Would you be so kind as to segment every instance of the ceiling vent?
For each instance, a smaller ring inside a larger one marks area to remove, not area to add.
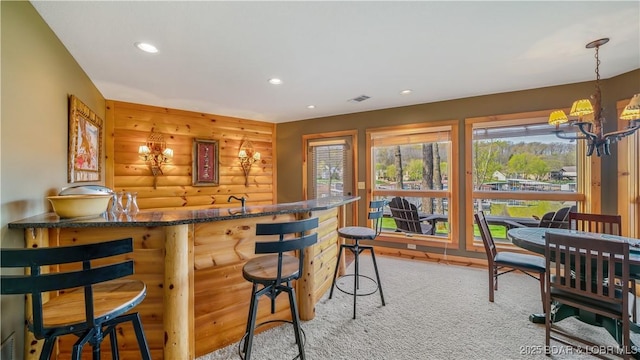
[[[370,97],[366,95],[362,95],[355,98],[348,100],[350,102],[361,102],[366,100],[370,98]]]

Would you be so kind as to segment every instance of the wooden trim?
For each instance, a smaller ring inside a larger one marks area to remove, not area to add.
[[[111,100],[106,100],[106,109],[104,129],[105,143],[105,186],[112,189],[114,188],[114,175],[115,163],[114,159],[115,147],[115,138],[114,133],[115,125],[113,108],[115,103]]]
[[[428,197],[445,198],[449,198],[450,191],[446,190],[390,190],[372,189],[373,196],[392,196],[415,197]]]
[[[364,131],[368,138],[371,138],[371,134],[380,133],[385,133],[396,134],[408,131],[409,130],[423,129],[430,128],[428,129],[446,126],[449,127],[458,126],[458,120],[442,120],[440,121],[432,121],[428,122],[389,126],[373,128],[369,128]],[[444,129],[436,129],[442,131],[449,131]]]
[[[622,236],[640,238],[640,133],[636,132],[634,135],[622,138],[618,143],[617,148],[618,189],[617,200],[617,204],[618,213],[622,218]],[[630,102],[630,98],[621,100],[616,103],[618,117],[626,105]],[[623,129],[628,126],[629,122],[625,120],[618,119],[617,124],[619,130]]]
[[[492,123],[500,122],[501,124],[496,124],[496,127],[500,126],[523,125],[535,123],[539,123],[541,119],[545,122],[552,110],[541,110],[537,111],[516,113],[486,116],[466,118],[465,120],[465,124]],[[569,112],[569,107],[563,110]]]
[[[415,250],[401,249],[395,249],[377,246],[375,249],[376,253],[382,256],[386,256],[400,258],[404,260],[427,261],[462,266],[470,266],[487,268],[487,262],[485,259],[454,256],[442,254],[438,254]]]
[[[583,201],[585,198],[584,194],[563,192],[535,192],[531,191],[525,192],[526,191],[519,192],[497,191],[473,191],[472,196],[473,199],[487,199],[485,198],[494,199],[502,199],[525,200],[540,200],[563,201]]]
[[[465,193],[466,197],[465,208],[465,231],[466,237],[464,241],[466,250],[470,250],[474,249],[474,224],[473,203],[472,205],[474,191],[473,190],[473,148],[472,144],[473,140],[473,124],[476,122],[486,122],[489,117],[485,117],[481,118],[477,118],[465,119],[465,130],[463,147],[465,152],[465,164],[464,168],[465,172]]]
[[[272,182],[271,186],[272,190],[272,203],[276,204],[278,199],[277,194],[278,185],[277,182],[278,176],[277,168],[278,170],[277,161],[277,140],[276,142],[277,136],[277,126],[272,127],[272,137],[271,141],[272,151]]]

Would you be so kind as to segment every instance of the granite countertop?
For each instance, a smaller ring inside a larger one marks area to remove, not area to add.
[[[341,197],[330,197],[290,203],[266,205],[247,206],[244,210],[240,207],[193,210],[162,210],[150,211],[142,210],[134,216],[126,216],[122,215],[117,218],[108,212],[99,217],[62,219],[53,212],[34,216],[9,223],[7,228],[14,229],[41,228],[78,228],[101,227],[144,227],[167,226],[208,222],[273,215],[296,213],[311,211],[325,210],[340,206],[359,200],[359,196],[345,196]]]

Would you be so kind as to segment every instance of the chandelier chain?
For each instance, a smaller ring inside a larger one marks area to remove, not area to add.
[[[600,97],[601,93],[600,84],[600,77],[599,68],[600,64],[599,55],[599,46],[595,46],[595,54],[596,66],[595,70],[596,78],[596,96],[597,96],[596,100],[597,104],[595,105],[599,106],[600,104]],[[599,109],[596,109],[597,114],[599,115]]]

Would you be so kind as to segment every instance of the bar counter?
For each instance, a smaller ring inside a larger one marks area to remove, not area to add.
[[[255,224],[267,222],[282,222],[315,217],[319,217],[318,243],[305,250],[305,275],[295,283],[301,320],[313,320],[315,304],[330,287],[340,239],[336,230],[344,224],[344,206],[360,199],[352,196],[325,198],[292,203],[216,209],[192,210],[141,211],[134,216],[112,216],[107,214],[89,219],[61,219],[53,213],[42,214],[7,224],[10,229],[23,229],[26,247],[60,246],[109,240],[130,237],[134,238],[134,253],[135,277],[147,283],[147,298],[134,310],[140,313],[153,359],[193,359],[239,340],[244,334],[252,285],[242,278],[242,265],[254,256]],[[138,355],[133,329],[123,327],[118,333],[121,359],[137,359]],[[288,300],[277,299],[275,315],[270,314],[268,301],[261,301],[258,322],[289,317]],[[25,339],[26,359],[37,359],[42,345],[28,333]],[[67,358],[75,338],[61,338],[60,358]]]

